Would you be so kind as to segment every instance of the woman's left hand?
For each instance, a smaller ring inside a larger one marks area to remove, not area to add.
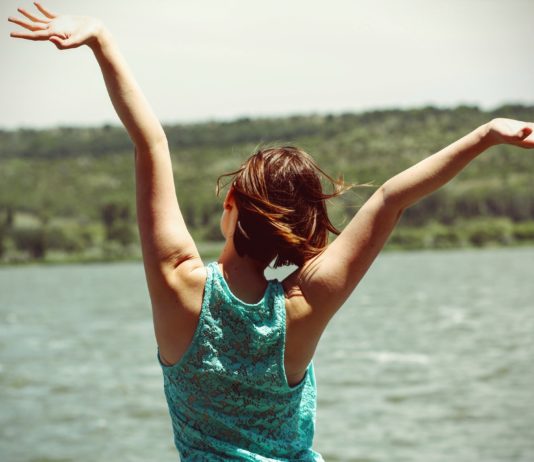
[[[82,45],[90,45],[95,42],[102,30],[102,23],[97,19],[89,17],[68,15],[57,15],[49,11],[38,2],[33,2],[41,14],[41,17],[32,14],[22,8],[17,9],[26,19],[19,19],[15,17],[9,17],[8,20],[26,29],[28,31],[14,32],[10,33],[11,37],[19,38],[36,41],[49,41],[55,44],[57,48],[62,49],[76,48]]]
[[[534,148],[534,123],[524,122],[511,119],[497,118],[489,122],[488,126],[488,135],[490,138],[492,144],[510,144],[524,148]]]

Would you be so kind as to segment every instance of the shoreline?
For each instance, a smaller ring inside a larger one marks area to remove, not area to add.
[[[141,255],[136,255],[121,257],[111,258],[77,255],[66,255],[62,258],[57,254],[51,257],[46,257],[42,259],[26,259],[0,260],[0,269],[12,267],[47,266],[84,265],[100,264],[143,263]],[[523,242],[516,242],[507,244],[493,243],[480,246],[474,245],[445,246],[425,247],[414,247],[391,244],[386,245],[382,252],[389,253],[401,253],[412,252],[416,253],[425,252],[452,252],[466,250],[482,251],[486,250],[509,249],[534,248],[534,241],[527,241]],[[222,247],[223,243],[213,242],[200,242],[199,249],[202,258],[206,261],[216,259]]]

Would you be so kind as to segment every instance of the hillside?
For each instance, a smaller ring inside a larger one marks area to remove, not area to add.
[[[0,261],[124,258],[139,256],[135,219],[135,198],[132,144],[121,127],[104,126],[89,128],[62,127],[46,130],[21,129],[14,131],[0,130]],[[327,172],[334,176],[342,175],[347,182],[380,184],[392,175],[445,146],[477,126],[497,116],[534,120],[534,106],[509,105],[490,111],[465,106],[449,109],[428,107],[410,110],[386,110],[352,114],[296,116],[281,118],[247,119],[165,127],[172,153],[174,174],[182,210],[193,234],[202,241],[219,240],[218,224],[221,204],[214,196],[214,185],[219,174],[235,169],[260,144],[281,143],[298,145],[310,153]],[[470,245],[517,244],[534,242],[534,153],[501,146],[492,149],[479,158],[453,182],[407,211],[390,242],[392,247],[449,247]],[[335,222],[341,226],[350,218],[373,189],[366,187],[356,189],[334,202],[331,209]]]

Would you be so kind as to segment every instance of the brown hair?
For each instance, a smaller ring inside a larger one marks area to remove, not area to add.
[[[247,256],[267,264],[275,259],[274,267],[292,264],[299,266],[322,251],[328,245],[328,232],[340,234],[328,217],[325,201],[341,194],[352,187],[341,180],[335,180],[324,172],[305,151],[293,146],[283,146],[259,149],[236,171],[221,175],[217,181],[217,195],[221,188],[221,179],[229,176],[238,212],[238,219],[234,235],[234,245],[239,256]],[[332,193],[324,193],[321,178],[332,185]]]

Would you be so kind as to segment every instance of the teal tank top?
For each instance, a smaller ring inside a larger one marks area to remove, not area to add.
[[[284,291],[280,282],[271,279],[261,301],[254,304],[245,303],[232,294],[216,263],[207,265],[207,277],[199,321],[190,346],[179,362],[167,367],[157,355],[163,371],[165,394],[173,426],[174,440],[182,461],[323,461],[322,457],[312,449],[316,406],[316,387],[313,366],[311,362],[303,379],[297,386],[289,386],[284,368],[285,329],[286,319]]]

